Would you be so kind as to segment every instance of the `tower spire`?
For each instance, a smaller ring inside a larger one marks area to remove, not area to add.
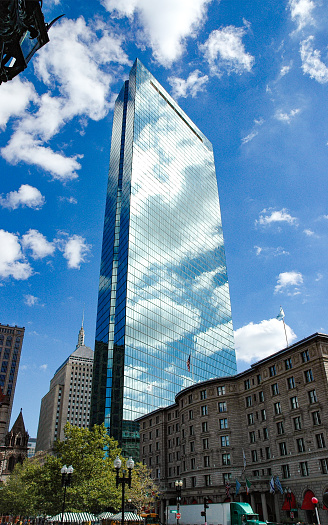
[[[84,304],[83,310],[82,323],[81,328],[79,332],[77,346],[76,344],[76,349],[80,347],[80,346],[84,346],[84,341],[85,335],[83,326],[84,322],[84,316],[85,306]]]

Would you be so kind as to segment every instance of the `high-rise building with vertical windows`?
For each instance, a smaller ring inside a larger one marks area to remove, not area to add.
[[[82,428],[89,428],[89,422],[91,391],[93,364],[93,350],[84,344],[84,331],[82,323],[78,338],[78,342],[74,351],[56,371],[50,383],[50,388],[48,393],[42,398],[40,412],[35,452],[51,450],[56,439],[64,440],[64,429],[67,422]]]
[[[8,432],[13,402],[16,384],[23,341],[25,328],[0,324],[0,387],[3,395],[8,396],[8,408],[5,421],[1,420],[0,446],[7,432]]]
[[[229,291],[216,176],[211,143],[142,64],[137,59],[116,101],[114,116],[100,275],[90,424],[104,422],[111,435],[119,440],[125,452],[133,454],[138,448],[138,427],[135,419],[156,408],[173,402],[175,394],[183,387],[214,377],[235,374],[236,367]]]

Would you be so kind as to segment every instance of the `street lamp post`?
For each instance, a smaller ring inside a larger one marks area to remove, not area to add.
[[[176,495],[177,509],[177,525],[179,525],[180,515],[179,511],[180,511],[181,496],[181,492],[183,484],[183,481],[181,480],[177,480],[175,481],[175,485],[177,496]]]
[[[125,485],[126,483],[130,489],[131,487],[131,478],[132,470],[134,467],[134,462],[131,456],[126,463],[126,465],[128,469],[128,476],[126,479],[125,474],[126,471],[123,468],[122,474],[123,474],[121,478],[119,476],[119,471],[122,465],[122,462],[118,455],[114,461],[114,466],[116,470],[116,487],[118,488],[119,484],[123,485],[122,486],[122,525],[124,525],[124,515],[125,493]]]
[[[316,515],[317,520],[317,524],[320,525],[320,521],[319,516],[317,505],[318,505],[318,499],[316,497],[312,497],[312,503],[314,504]]]
[[[74,470],[71,464],[68,468],[65,464],[61,469],[62,479],[62,487],[64,487],[63,503],[62,508],[62,512],[61,523],[63,524],[64,519],[64,515],[66,498],[66,493],[67,485],[68,487],[71,483],[71,477]]]

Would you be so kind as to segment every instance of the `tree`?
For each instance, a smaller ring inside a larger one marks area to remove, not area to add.
[[[131,500],[131,502],[137,509],[139,515],[142,510],[150,509],[154,504],[155,500],[159,497],[159,489],[155,481],[151,477],[151,472],[146,465],[138,462],[132,472],[132,476],[131,489],[127,489],[127,499]]]
[[[96,513],[109,509],[118,510],[120,506],[120,493],[115,484],[115,472],[113,466],[114,459],[120,452],[117,442],[108,436],[104,425],[99,426],[95,425],[92,430],[74,427],[68,423],[65,428],[65,441],[55,443],[55,456],[48,455],[42,465],[36,460],[25,460],[23,465],[17,465],[7,483],[0,488],[0,512],[18,515],[53,515],[61,512],[63,497],[63,491],[61,485],[61,468],[64,464],[73,466],[72,484],[67,488],[66,497],[66,511],[84,511]]]

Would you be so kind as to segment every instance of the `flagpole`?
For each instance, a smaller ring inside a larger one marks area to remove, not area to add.
[[[284,323],[284,318],[282,319],[285,333],[286,341],[287,348],[289,346],[288,343],[286,328],[285,321]]]

